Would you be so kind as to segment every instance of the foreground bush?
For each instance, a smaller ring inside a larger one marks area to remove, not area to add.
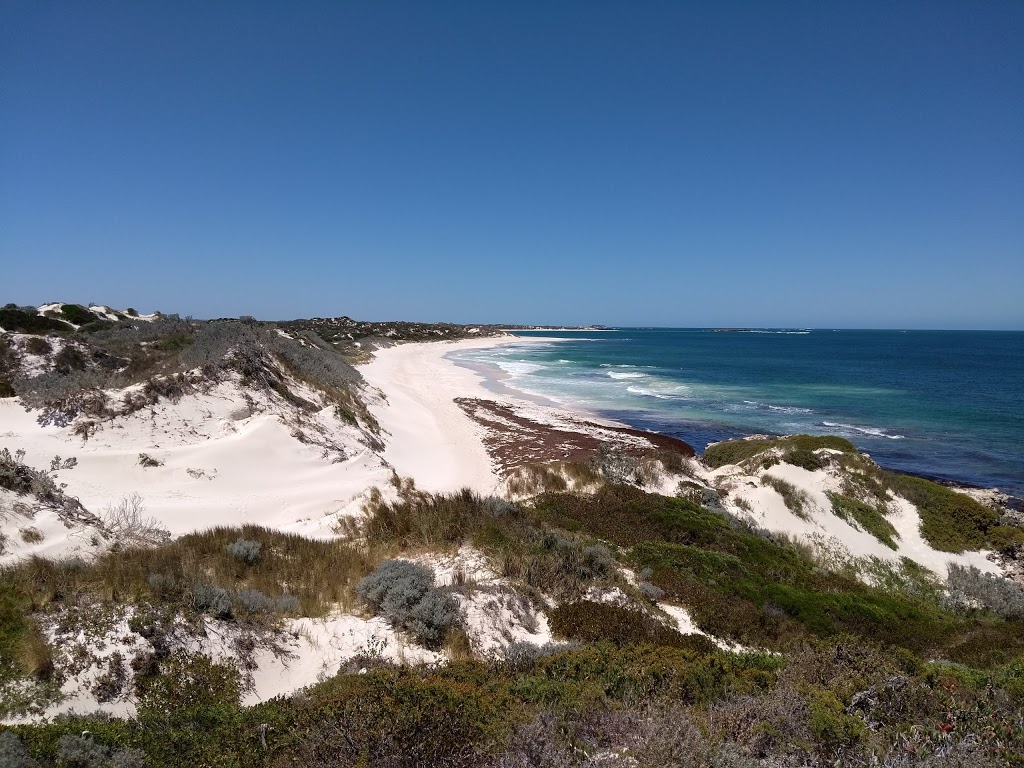
[[[462,620],[457,601],[452,595],[434,588],[434,573],[429,567],[403,560],[386,560],[358,584],[356,590],[357,594],[383,616],[396,628],[408,631],[428,647],[438,647],[451,630],[461,625]]]

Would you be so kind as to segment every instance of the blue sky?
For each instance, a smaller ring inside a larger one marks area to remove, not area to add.
[[[319,315],[481,322],[853,327],[1024,328],[1024,2],[537,2],[73,3],[9,0],[0,7],[0,302],[35,303],[61,298],[208,317],[247,314],[267,319]]]

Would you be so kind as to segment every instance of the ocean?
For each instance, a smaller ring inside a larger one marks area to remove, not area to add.
[[[731,332],[702,329],[623,328],[603,331],[518,333],[524,343],[451,353],[453,361],[486,374],[489,386],[499,392],[504,387],[575,409],[678,437],[702,452],[708,443],[753,434],[836,434],[847,438],[885,467],[949,481],[999,490],[1021,499],[1024,491],[1024,332],[832,330],[783,329]],[[553,343],[536,337],[562,339]]]

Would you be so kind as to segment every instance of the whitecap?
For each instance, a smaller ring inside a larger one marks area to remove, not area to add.
[[[646,374],[635,372],[623,372],[611,371],[606,374],[609,378],[618,380],[621,379],[630,379],[645,378]]]
[[[885,430],[878,428],[823,421],[821,425],[834,429],[845,430],[862,434],[869,436],[896,440],[899,439],[905,439],[905,435],[893,434],[888,434]]]
[[[543,365],[527,361],[494,360],[493,362],[507,373],[514,375],[527,375],[544,369]]]

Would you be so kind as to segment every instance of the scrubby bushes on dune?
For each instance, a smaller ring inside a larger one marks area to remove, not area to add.
[[[320,541],[253,526],[239,528],[216,528],[177,539],[159,546],[104,553],[88,563],[76,560],[54,561],[34,557],[3,568],[0,577],[35,606],[93,600],[114,603],[155,601],[203,612],[227,614],[240,605],[237,595],[245,590],[257,590],[274,603],[275,611],[291,605],[285,612],[294,612],[294,600],[299,601],[303,615],[322,616],[338,604],[345,606],[353,604],[355,585],[372,567],[366,552],[340,541]],[[240,538],[260,543],[261,557],[255,565],[247,565],[228,553],[228,547]],[[227,598],[217,598],[222,590]]]
[[[764,466],[782,461],[812,470],[828,466],[831,462],[819,449],[828,449],[841,452],[834,460],[842,472],[843,495],[877,509],[885,506],[895,493],[911,502],[917,509],[921,518],[921,535],[937,550],[956,553],[987,548],[1024,548],[1024,533],[1014,533],[1014,526],[1001,526],[998,513],[968,496],[926,479],[884,470],[859,453],[849,441],[839,437],[798,435],[782,438],[735,440],[709,446],[702,459],[708,466],[715,468],[729,464],[742,464],[765,453]],[[892,535],[887,529],[885,521],[858,508],[864,519],[858,522],[888,545]],[[855,515],[851,505],[840,504],[846,514]]]
[[[468,542],[492,555],[500,574],[533,589],[564,598],[578,597],[593,583],[614,577],[615,560],[603,545],[579,537],[541,528],[525,509],[500,499],[483,498],[466,490],[455,494],[429,495],[410,493],[393,503],[376,502],[370,510],[365,525],[365,533],[370,545],[398,545],[402,547],[449,547]]]
[[[582,642],[608,641],[620,646],[631,644],[647,644],[688,648],[705,653],[713,652],[715,645],[705,637],[697,635],[685,636],[642,610],[592,601],[579,601],[571,603],[563,603],[551,611],[549,618],[552,631],[558,636],[567,640]]]
[[[67,344],[54,356],[55,372],[9,382],[29,406],[61,410],[67,414],[66,423],[78,416],[82,409],[70,407],[79,402],[84,392],[122,388],[142,383],[145,390],[125,403],[123,411],[129,413],[165,398],[174,402],[208,382],[218,383],[228,371],[238,372],[246,386],[273,391],[299,408],[312,409],[318,406],[297,396],[287,384],[289,376],[319,391],[346,414],[348,419],[376,434],[380,428],[356,393],[362,381],[359,373],[334,350],[309,331],[294,338],[283,337],[272,328],[253,322],[222,320],[201,322],[169,315],[148,323],[125,319],[115,324],[85,325],[75,336],[75,344]],[[190,371],[200,371],[202,375],[183,375]]]
[[[844,453],[856,453],[856,447],[846,439],[832,436],[794,435],[785,437],[732,440],[709,445],[702,457],[703,462],[714,469],[729,464],[740,464],[770,449],[779,449],[785,456],[791,458],[789,462],[810,469],[816,469],[826,465],[812,453],[823,448]]]
[[[761,477],[762,484],[772,488],[781,496],[786,507],[795,515],[805,520],[809,519],[808,507],[810,506],[810,500],[806,492],[798,488],[791,483],[781,478],[766,474]]]
[[[988,531],[999,524],[999,516],[995,511],[981,504],[970,497],[925,479],[888,472],[888,481],[891,489],[915,505],[921,517],[921,533],[935,549],[950,552],[960,552],[985,548],[988,543]]]
[[[35,308],[22,309],[8,304],[0,310],[0,327],[9,332],[43,335],[53,332],[60,333],[68,333],[73,330],[69,324],[60,320],[40,315]]]
[[[899,537],[895,529],[878,509],[851,497],[832,492],[825,492],[831,503],[833,514],[849,522],[855,523],[859,527],[872,535],[888,547],[894,550],[898,549],[896,541]]]
[[[852,575],[825,571],[808,555],[728,522],[725,518],[686,500],[652,496],[629,487],[608,487],[591,496],[552,493],[536,500],[534,515],[549,524],[592,535],[630,549],[626,560],[639,569],[650,568],[649,581],[689,609],[703,631],[748,645],[783,649],[802,638],[847,633],[873,638],[919,652],[947,654],[957,660],[993,664],[1024,651],[1024,637],[1013,624],[959,618],[941,610],[927,589],[917,594],[866,585]]]
[[[1012,766],[1024,752],[1024,718],[1015,691],[1024,691],[1024,662],[985,674],[954,665],[930,664],[857,638],[838,638],[795,647],[786,657],[763,654],[732,655],[713,649],[599,642],[532,652],[515,664],[468,662],[417,668],[371,665],[327,680],[294,697],[280,697],[246,709],[239,706],[240,684],[237,673],[204,657],[175,655],[161,662],[161,674],[148,679],[141,691],[136,719],[106,720],[70,716],[39,725],[16,727],[1,747],[45,764],[55,760],[61,737],[89,730],[95,743],[110,751],[140,749],[151,768],[182,765],[219,766],[445,765],[449,768],[508,768],[512,766],[587,767],[598,765],[692,766],[831,765],[841,768],[869,765],[917,765]]]
[[[438,647],[451,630],[461,625],[462,621],[458,603],[451,594],[435,588],[433,571],[429,567],[403,560],[386,560],[358,584],[356,590],[357,594],[397,628],[406,630],[429,647]]]
[[[1003,577],[984,573],[972,566],[968,567],[950,564],[948,568],[947,588],[950,594],[950,602],[959,610],[970,607],[967,601],[974,601],[1004,619],[1024,619],[1024,588]]]

